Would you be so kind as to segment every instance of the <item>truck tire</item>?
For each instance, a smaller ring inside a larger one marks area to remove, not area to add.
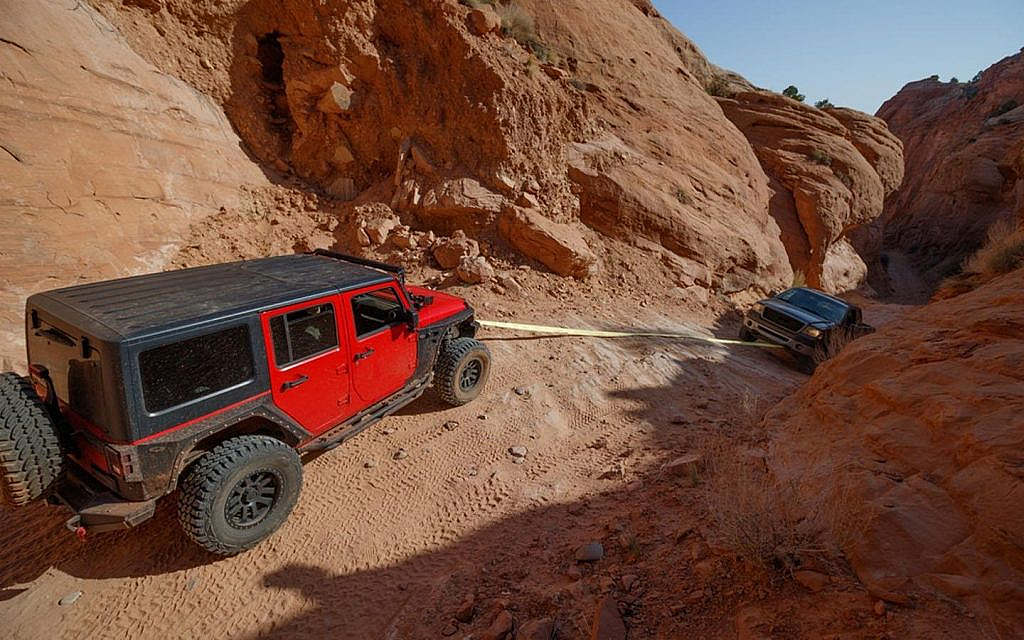
[[[461,406],[475,399],[481,392],[487,381],[490,369],[491,355],[487,347],[481,342],[472,338],[464,337],[446,342],[439,353],[435,371],[435,385],[442,400],[452,406]]]
[[[753,333],[749,328],[741,324],[738,335],[738,339],[743,342],[751,342],[755,340],[755,337]]]
[[[2,373],[0,377],[0,505],[21,506],[43,496],[50,487],[64,472],[65,464],[57,425],[30,382],[23,377],[13,373]]]
[[[192,540],[212,553],[225,556],[235,555],[253,547],[268,537],[284,523],[297,501],[301,489],[303,473],[300,457],[290,446],[270,436],[250,435],[226,440],[204,455],[191,467],[181,484],[178,502],[179,521],[185,532]]]

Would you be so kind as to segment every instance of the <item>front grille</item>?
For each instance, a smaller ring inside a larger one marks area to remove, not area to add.
[[[786,329],[795,333],[801,330],[805,325],[805,323],[795,318],[791,317],[771,308],[765,308],[762,315],[764,319],[778,326]]]

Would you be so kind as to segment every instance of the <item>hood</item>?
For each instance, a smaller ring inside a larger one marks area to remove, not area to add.
[[[827,326],[833,326],[833,322],[817,315],[812,312],[779,299],[767,299],[759,301],[764,307],[774,309],[789,316],[796,318],[808,324]]]
[[[422,307],[419,311],[419,325],[424,327],[441,321],[467,309],[468,305],[464,299],[445,293],[418,286],[407,286],[406,289],[413,295],[433,298],[433,302]]]

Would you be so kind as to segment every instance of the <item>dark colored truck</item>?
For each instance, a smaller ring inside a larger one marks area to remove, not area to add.
[[[461,298],[405,284],[402,268],[324,251],[145,275],[72,287],[31,295],[25,308],[29,378],[10,373],[0,374],[0,502],[16,507],[44,497],[73,511],[67,527],[80,533],[133,527],[153,515],[157,499],[177,490],[180,524],[193,540],[215,554],[231,555],[255,546],[283,524],[296,502],[302,484],[302,457],[329,450],[415,399],[433,384],[444,401],[457,406],[478,397],[488,377],[492,356],[477,339],[473,309]]]
[[[815,289],[796,287],[757,302],[745,315],[739,333],[739,338],[744,341],[763,340],[786,347],[795,357],[801,370],[812,374],[818,364],[833,356],[850,340],[874,332],[874,328],[864,323],[860,307]]]

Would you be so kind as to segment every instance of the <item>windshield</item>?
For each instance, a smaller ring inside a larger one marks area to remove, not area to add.
[[[777,298],[808,311],[818,316],[837,324],[842,322],[846,314],[848,308],[845,303],[805,289],[790,289],[778,295]]]

